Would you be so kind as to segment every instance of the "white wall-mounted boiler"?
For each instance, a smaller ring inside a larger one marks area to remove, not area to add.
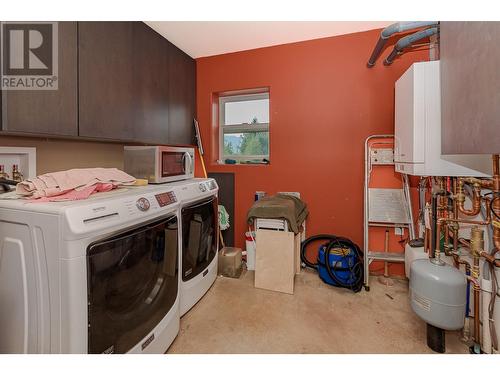
[[[441,155],[441,101],[440,78],[440,61],[435,61],[414,63],[397,81],[395,85],[395,167],[397,172],[420,176],[465,176],[486,177],[491,175],[491,157],[487,155]]]

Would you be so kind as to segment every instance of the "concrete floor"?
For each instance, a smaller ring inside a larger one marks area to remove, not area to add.
[[[246,272],[238,279],[218,277],[211,289],[181,320],[180,333],[169,349],[167,353],[433,353],[426,345],[425,323],[412,312],[408,299],[408,282],[395,280],[395,286],[387,287],[377,282],[376,277],[372,276],[370,293],[363,291],[356,294],[344,289],[334,288],[323,283],[314,271],[306,270],[295,278],[295,294],[291,295],[253,288],[254,272]],[[458,332],[448,332],[446,339],[447,353],[467,353],[468,349],[460,340]]]

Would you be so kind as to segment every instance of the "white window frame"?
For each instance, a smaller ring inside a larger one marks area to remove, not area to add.
[[[219,158],[222,163],[228,158],[240,161],[244,161],[260,159],[260,160],[265,159],[269,160],[269,148],[267,155],[224,155],[224,134],[231,134],[249,132],[269,132],[269,123],[247,124],[233,124],[225,125],[225,103],[244,101],[269,99],[269,92],[258,92],[260,93],[244,94],[239,94],[223,96],[219,96]]]

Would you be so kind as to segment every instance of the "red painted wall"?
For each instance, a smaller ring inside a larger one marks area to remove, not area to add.
[[[365,32],[197,59],[197,110],[205,151],[205,161],[208,172],[235,172],[235,216],[232,220],[236,236],[236,246],[243,247],[246,225],[246,212],[253,203],[255,190],[261,190],[271,194],[280,191],[299,191],[311,211],[307,221],[307,234],[332,233],[349,237],[362,247],[363,235],[364,140],[368,135],[394,133],[394,82],[413,62],[427,60],[428,52],[417,52],[405,54],[390,67],[383,66],[381,57],[374,68],[368,70],[366,62],[378,38],[380,30]],[[270,87],[270,166],[218,165],[218,129],[214,117],[217,111],[213,98],[215,93],[249,88]],[[391,242],[392,247],[399,246],[394,237]]]

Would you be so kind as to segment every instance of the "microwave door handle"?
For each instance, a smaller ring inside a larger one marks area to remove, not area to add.
[[[184,155],[184,156],[186,160],[185,172],[190,173],[192,173],[192,169],[193,161],[191,156],[189,152],[185,152]]]
[[[186,153],[183,153],[181,160],[182,163],[183,173],[186,173]]]

